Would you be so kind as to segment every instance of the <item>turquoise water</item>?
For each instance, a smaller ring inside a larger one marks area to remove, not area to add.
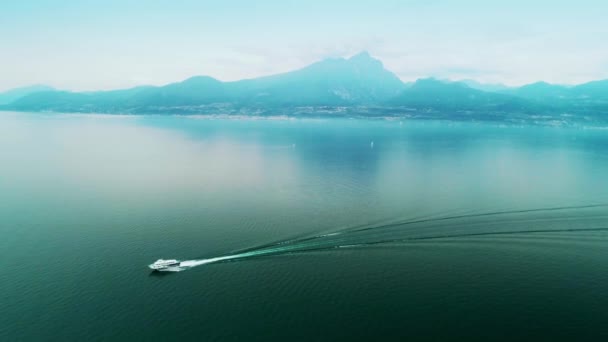
[[[236,120],[154,116],[144,117],[59,115],[2,113],[0,120],[0,255],[4,269],[0,276],[0,340],[328,340],[345,339],[430,340],[601,339],[608,335],[604,322],[608,319],[608,134],[601,128],[520,127],[470,123],[352,120]],[[202,265],[174,274],[152,274],[145,266],[159,258],[205,260],[235,255],[239,257]]]

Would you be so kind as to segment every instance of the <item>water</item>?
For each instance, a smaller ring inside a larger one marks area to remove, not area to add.
[[[0,120],[0,238],[0,340],[252,340],[434,340],[599,339],[607,337],[608,301],[608,134],[599,128],[504,127],[486,124],[410,121],[322,120],[214,120],[192,117],[122,117],[2,113]],[[151,273],[145,266],[162,257],[188,260],[184,273]]]

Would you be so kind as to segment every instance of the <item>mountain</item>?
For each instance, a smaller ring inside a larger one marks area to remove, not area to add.
[[[45,92],[26,96],[10,104],[8,108],[15,110],[47,110],[73,112],[105,112],[109,111],[145,113],[159,112],[187,107],[206,106],[258,107],[269,108],[288,106],[343,106],[379,103],[399,94],[406,87],[397,76],[385,69],[380,61],[372,57],[365,51],[348,59],[340,58],[326,59],[296,71],[253,79],[230,82],[223,82],[207,76],[196,76],[181,82],[159,87],[141,87],[123,90],[85,93],[65,92]]]
[[[516,88],[504,92],[506,93],[529,99],[540,101],[547,101],[563,99],[569,97],[569,88],[565,86],[551,84],[544,82],[539,82],[531,84]]]
[[[608,101],[608,80],[601,80],[597,81],[594,81],[579,85],[571,88],[571,93],[575,96],[579,98],[586,99],[597,99],[603,101]]]
[[[575,86],[563,86],[539,82],[517,88],[509,88],[499,84],[489,85],[470,80],[455,82],[432,79],[420,79],[413,83],[405,84],[393,73],[385,69],[382,62],[363,52],[348,58],[328,58],[291,72],[245,80],[225,82],[206,76],[195,76],[183,81],[162,86],[144,86],[113,91],[79,92],[58,91],[42,86],[27,88],[3,95],[5,99],[14,99],[8,104],[0,105],[2,110],[98,113],[166,114],[316,115],[408,116],[474,120],[509,120],[519,122],[529,119],[559,122],[573,118],[583,120],[608,119],[608,80],[591,82]]]
[[[475,80],[469,79],[465,79],[460,81],[458,81],[465,84],[471,88],[487,92],[502,92],[507,91],[511,88],[503,84],[498,83],[494,83],[488,84],[479,82]]]
[[[48,91],[53,91],[54,88],[44,85],[33,85],[31,86],[22,87],[13,89],[0,93],[0,105],[8,104],[17,100],[23,97],[37,92]]]
[[[135,95],[153,87],[142,86],[129,89],[108,91],[92,92],[81,92],[83,93],[64,91],[46,91],[38,92],[25,96],[4,107],[12,110],[33,111],[79,112],[98,112],[119,113],[133,104],[132,100]]]
[[[551,106],[556,109],[565,112],[597,113],[602,114],[608,111],[608,80],[599,80],[575,86],[567,86],[550,84],[545,82],[539,82],[502,92],[539,103],[547,106]]]
[[[229,97],[226,90],[226,85],[222,82],[211,77],[205,76],[195,76],[181,82],[171,84],[161,87],[149,87],[133,92],[127,103],[127,107],[160,107],[191,106],[228,101]]]
[[[403,82],[395,75],[384,68],[382,62],[373,58],[365,51],[348,59],[339,58],[323,60],[302,69],[293,72],[255,79],[236,82],[232,84],[245,103],[259,105],[332,105],[371,104],[383,101],[395,96],[406,87]]]
[[[526,111],[532,108],[537,109],[534,104],[514,96],[483,91],[472,88],[461,82],[447,82],[430,78],[428,79],[420,79],[396,97],[390,100],[389,104],[396,106],[424,109],[444,110],[453,111],[478,111],[482,110],[487,111]]]

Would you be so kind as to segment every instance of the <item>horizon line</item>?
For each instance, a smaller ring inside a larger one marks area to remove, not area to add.
[[[394,75],[405,85],[414,83],[420,80],[432,79],[444,82],[453,83],[463,83],[468,86],[465,82],[472,81],[484,86],[495,86],[509,88],[519,88],[525,86],[541,83],[557,86],[568,87],[574,87],[592,82],[608,80],[604,78],[591,79],[583,82],[571,83],[552,83],[541,79],[531,82],[527,82],[515,84],[510,84],[507,82],[485,82],[473,77],[461,78],[455,79],[447,77],[440,77],[433,75],[421,76],[409,78],[405,78],[401,77],[396,73],[386,68],[382,60],[365,50],[362,50],[357,53],[346,56],[336,57],[327,57],[318,59],[312,62],[293,69],[281,72],[265,74],[253,77],[248,77],[231,80],[226,80],[207,74],[194,74],[188,77],[168,82],[158,83],[139,83],[128,86],[87,89],[71,89],[59,87],[52,84],[54,82],[38,82],[20,85],[8,88],[0,89],[0,94],[24,88],[39,86],[45,86],[53,88],[54,91],[63,91],[76,93],[99,92],[131,89],[141,87],[162,87],[183,82],[196,77],[207,77],[223,83],[231,83],[257,79],[267,77],[282,75],[301,70],[318,63],[331,60],[340,60],[347,61],[358,56],[366,56],[381,63],[384,69]]]

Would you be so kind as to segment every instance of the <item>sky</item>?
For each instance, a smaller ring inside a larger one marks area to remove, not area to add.
[[[0,91],[33,84],[46,84],[62,89],[79,91],[124,88],[144,84],[161,85],[182,80],[195,75],[207,75],[226,81],[250,78],[294,70],[328,57],[347,57],[364,50],[384,62],[384,66],[406,82],[426,77],[457,80],[471,79],[486,83],[519,85],[540,81],[562,84],[576,84],[608,77],[608,1],[600,0],[507,1],[455,0],[305,0],[255,0],[9,0],[0,2]]]

